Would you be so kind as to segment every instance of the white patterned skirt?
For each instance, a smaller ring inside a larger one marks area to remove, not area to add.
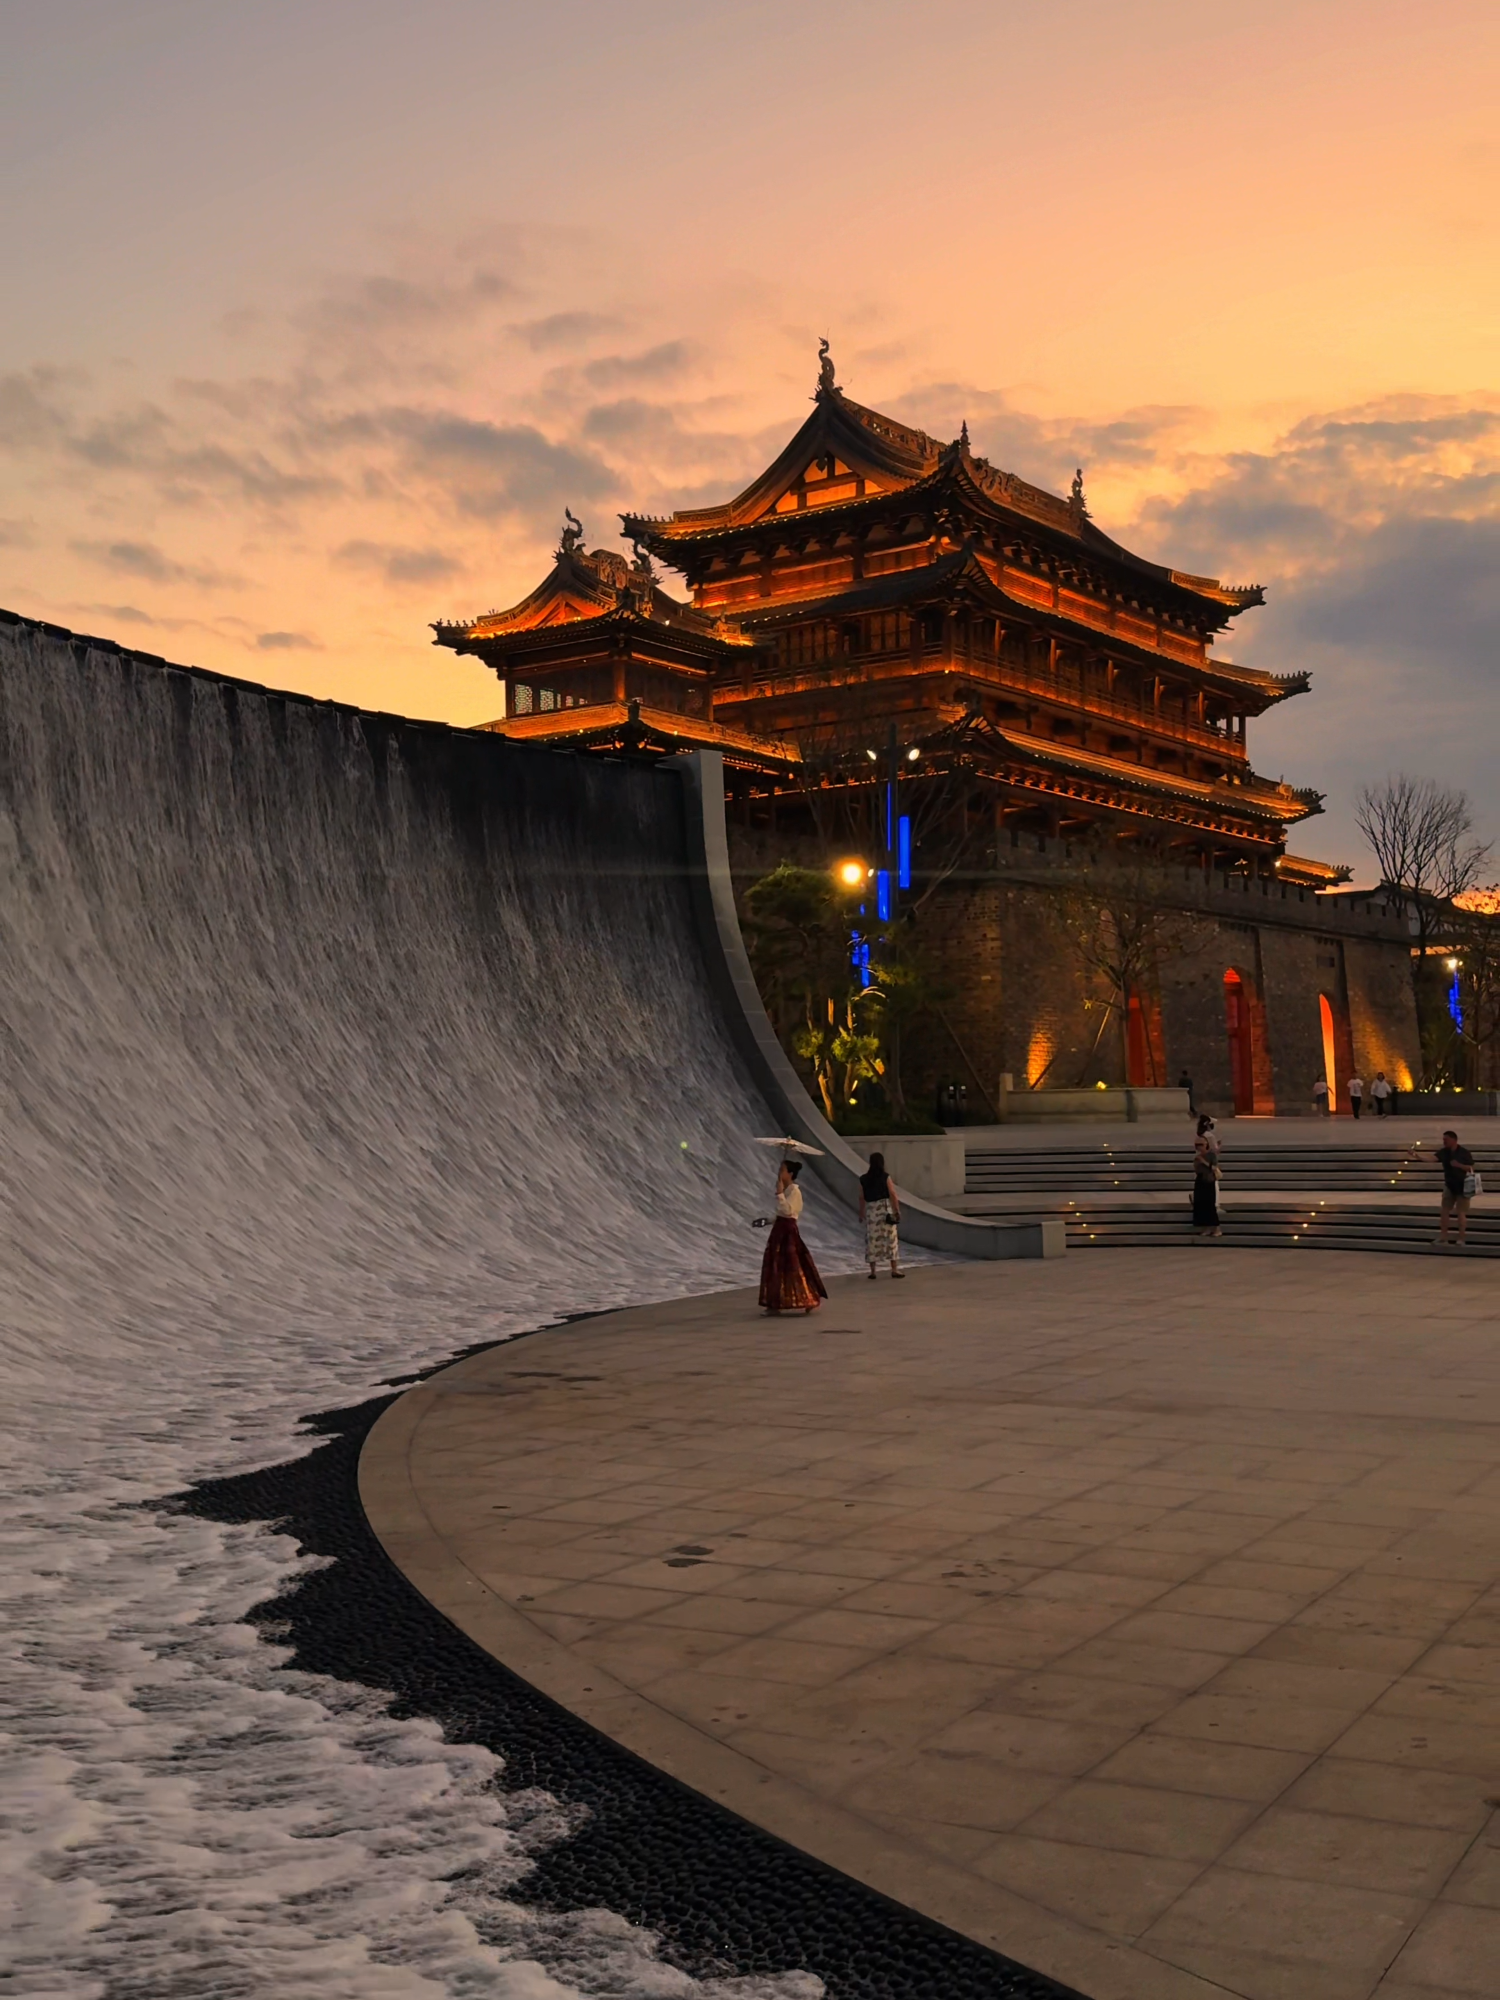
[[[865,1215],[866,1259],[869,1264],[898,1261],[898,1232],[890,1201],[883,1198],[867,1202]]]

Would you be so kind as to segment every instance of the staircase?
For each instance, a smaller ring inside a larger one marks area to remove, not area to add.
[[[1438,1205],[1436,1195],[1424,1206],[1369,1206],[1335,1200],[1243,1202],[1225,1196],[1222,1238],[1208,1240],[1208,1247],[1311,1248],[1437,1254]],[[1147,1207],[1064,1207],[1069,1248],[1124,1247],[1174,1247],[1195,1244],[1186,1196],[1179,1205]],[[1445,1256],[1500,1258],[1500,1205],[1486,1212],[1480,1199],[1470,1211],[1464,1251],[1450,1249]]]
[[[1413,1142],[1273,1145],[1248,1141],[1224,1149],[1224,1235],[1207,1246],[1329,1248],[1434,1254],[1441,1182],[1431,1151]],[[968,1152],[964,1210],[984,1216],[1062,1214],[1070,1248],[1187,1246],[1195,1242],[1190,1223],[1191,1141],[1113,1148],[1109,1142],[1025,1150],[976,1148]],[[1466,1249],[1448,1256],[1500,1257],[1500,1147],[1472,1145],[1475,1162],[1496,1198],[1478,1197],[1469,1215]]]

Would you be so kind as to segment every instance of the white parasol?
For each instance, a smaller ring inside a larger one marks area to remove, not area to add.
[[[822,1150],[788,1136],[786,1137],[757,1137],[754,1142],[764,1146],[780,1148],[784,1151],[811,1156],[822,1157]]]

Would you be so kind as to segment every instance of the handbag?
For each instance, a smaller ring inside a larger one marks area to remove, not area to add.
[[[1483,1190],[1482,1178],[1479,1172],[1475,1170],[1470,1170],[1465,1173],[1463,1190],[1465,1197],[1471,1197],[1481,1194]]]

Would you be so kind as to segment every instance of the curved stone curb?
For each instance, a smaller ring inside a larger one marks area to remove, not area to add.
[[[815,1108],[771,1027],[758,992],[741,933],[732,890],[725,823],[722,758],[718,752],[700,751],[672,760],[683,776],[692,892],[711,986],[719,999],[729,1031],[768,1106],[788,1134],[821,1149],[810,1167],[843,1204],[858,1208],[858,1180],[866,1164]],[[1066,1253],[1065,1225],[1054,1217],[1006,1225],[973,1220],[904,1192],[901,1197],[902,1236],[923,1247],[981,1259],[1059,1257]]]
[[[447,1395],[479,1392],[507,1350],[502,1346],[465,1359],[406,1392],[376,1422],[365,1443],[359,1463],[359,1497],[372,1531],[396,1567],[431,1605],[511,1672],[609,1738],[681,1783],[827,1866],[1003,1956],[1100,2000],[1224,2000],[1224,1989],[1146,1953],[1074,1923],[822,1799],[662,1708],[554,1639],[491,1589],[457,1556],[429,1518],[413,1480],[410,1452],[425,1420]]]

